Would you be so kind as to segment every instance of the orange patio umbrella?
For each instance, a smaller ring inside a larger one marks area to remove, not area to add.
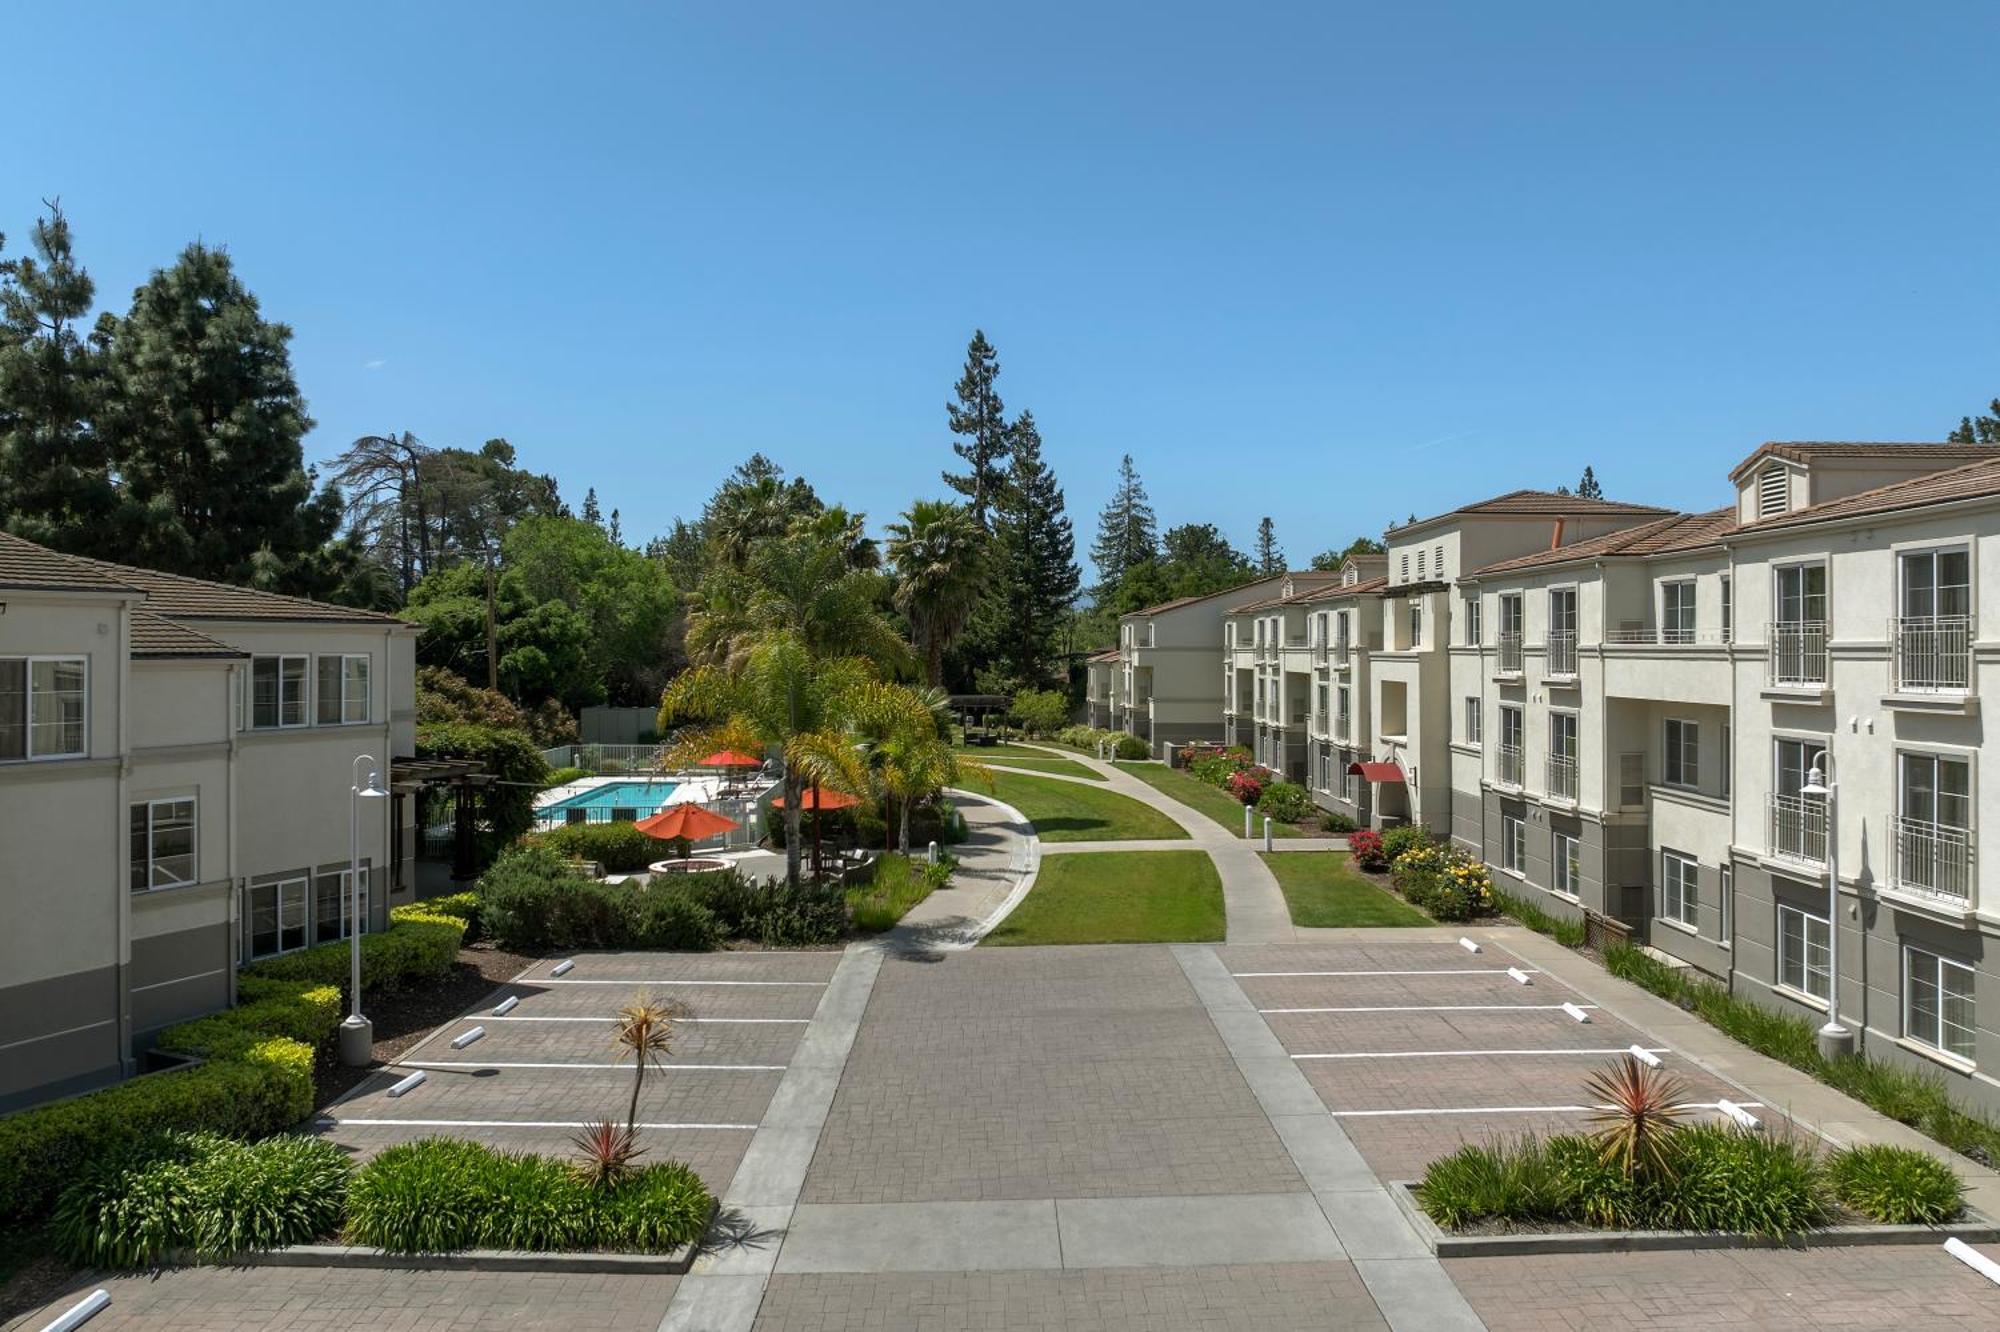
[[[861,804],[861,798],[850,794],[814,787],[806,792],[799,808],[809,811],[833,811]],[[773,808],[784,808],[786,804],[784,797],[780,796],[772,801]]]
[[[735,767],[760,767],[763,760],[737,751],[725,750],[710,755],[698,761],[698,766]]]
[[[692,803],[682,803],[635,823],[637,829],[658,840],[691,842],[705,839],[738,828],[739,824],[733,820]]]

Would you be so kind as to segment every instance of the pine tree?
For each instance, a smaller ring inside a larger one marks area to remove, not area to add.
[[[1130,453],[1122,457],[1117,488],[1099,517],[1097,538],[1089,553],[1099,575],[1093,591],[1096,600],[1107,600],[1116,590],[1128,569],[1158,556],[1158,543],[1154,514]]]
[[[340,495],[331,487],[318,491],[304,465],[301,440],[312,424],[289,364],[290,328],[262,318],[256,298],[239,281],[225,252],[196,243],[137,290],[126,317],[100,320],[98,336],[105,340],[111,394],[103,419],[120,488],[112,525],[126,561],[201,577],[285,588],[290,568],[322,553],[343,516]]]
[[[622,530],[619,510],[615,506],[610,515],[606,530],[607,534],[613,545],[623,547]]]
[[[1059,678],[1058,639],[1080,587],[1072,523],[1066,514],[1064,494],[1052,469],[1043,460],[1041,439],[1031,412],[1023,412],[1012,428],[1010,470],[994,512],[995,575],[988,604],[997,613],[996,663],[1012,689],[1039,688]]]
[[[1595,476],[1593,467],[1586,465],[1575,491],[1578,498],[1595,499],[1603,499],[1602,487]]]
[[[601,511],[594,487],[589,487],[582,504],[580,516],[583,521],[602,527],[603,519]]]
[[[1983,415],[1976,418],[1968,416],[1962,418],[1960,426],[1947,435],[1947,442],[1955,444],[2000,444],[2000,398],[1995,398],[1990,405],[1991,415]]]
[[[1267,575],[1282,571],[1284,565],[1283,553],[1276,541],[1273,521],[1268,515],[1260,520],[1257,532],[1254,558],[1259,572]]]
[[[943,479],[955,491],[966,498],[968,509],[982,530],[990,530],[989,511],[1004,484],[1010,429],[995,384],[1000,371],[996,352],[981,330],[975,330],[961,377],[955,386],[956,402],[946,403],[950,432],[960,437],[951,444],[955,454],[969,465],[966,474],[945,473]]]
[[[74,258],[69,224],[58,203],[51,201],[32,233],[35,255],[0,263],[0,527],[57,548],[83,554],[109,555],[118,553],[105,521],[116,498],[109,455],[94,422],[101,383],[101,356],[82,331],[94,299],[94,284]]]

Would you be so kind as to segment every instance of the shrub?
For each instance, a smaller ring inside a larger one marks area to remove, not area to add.
[[[1390,828],[1382,834],[1384,852],[1388,861],[1393,864],[1406,852],[1421,847],[1430,847],[1434,842],[1428,829],[1421,825],[1407,824]]]
[[[1349,850],[1358,868],[1379,872],[1389,865],[1381,834],[1373,829],[1358,829],[1349,835]]]
[[[0,1118],[0,1222],[37,1217],[89,1161],[115,1155],[154,1132],[171,1129],[204,1130],[235,1137],[260,1137],[293,1125],[312,1111],[314,1049],[294,1039],[272,1036],[198,1066],[139,1078],[96,1092]]]
[[[644,871],[654,860],[665,858],[662,844],[638,829],[633,821],[619,820],[609,822],[569,824],[531,835],[531,841],[566,857],[596,862],[608,873],[624,874]]]
[[[1264,789],[1263,784],[1251,770],[1240,770],[1231,774],[1227,780],[1226,785],[1228,792],[1244,805],[1249,806],[1255,805],[1261,798]]]
[[[477,851],[482,861],[489,861],[533,825],[533,803],[549,772],[534,738],[522,730],[454,722],[432,724],[420,723],[416,732],[416,757],[420,759],[466,758],[480,763],[495,780],[482,794],[482,817],[477,835]]]
[[[470,943],[480,937],[479,900],[475,892],[469,890],[426,899],[416,904],[416,909],[424,914],[447,916],[465,922],[466,928],[461,943]]]
[[[1358,825],[1351,817],[1338,813],[1323,813],[1321,819],[1323,828],[1331,834],[1342,835],[1356,831]]]
[[[543,790],[564,785],[592,775],[589,770],[579,767],[566,767],[551,770],[543,780]]]
[[[1067,694],[1057,690],[1022,690],[1013,696],[1010,717],[1028,733],[1037,736],[1047,736],[1063,728],[1070,711]]]
[[[554,1158],[498,1152],[462,1139],[430,1138],[388,1148],[357,1172],[349,1193],[349,1239],[400,1253],[437,1253],[484,1247],[545,1251],[593,1247],[648,1252],[662,1251],[698,1239],[713,1207],[708,1190],[686,1165],[670,1161],[639,1168],[617,1182],[594,1188],[577,1168]]]
[[[887,855],[878,860],[876,877],[872,883],[848,891],[848,904],[855,928],[876,933],[891,928],[913,907],[934,892],[947,886],[957,862],[946,856],[935,866],[898,855]]]
[[[1288,781],[1276,781],[1267,786],[1258,799],[1257,808],[1259,813],[1278,821],[1294,823],[1308,816],[1314,809],[1310,794],[1304,786]]]
[[[1112,756],[1117,759],[1131,761],[1147,759],[1151,755],[1150,747],[1146,741],[1134,735],[1120,735],[1116,741]]]
[[[1880,1223],[1938,1225],[1956,1219],[1964,1210],[1964,1184],[1947,1164],[1921,1151],[1885,1145],[1861,1145],[1834,1153],[1827,1163],[1828,1178],[1835,1197],[1847,1207]]]
[[[1534,931],[1552,937],[1561,945],[1574,949],[1583,947],[1588,936],[1583,921],[1552,915],[1530,901],[1496,889],[1492,895],[1497,909]]]
[[[634,941],[639,947],[671,951],[708,951],[720,946],[722,931],[715,915],[695,897],[669,888],[640,892],[636,905],[633,926]]]
[[[155,1041],[155,1050],[213,1060],[239,1057],[266,1038],[285,1037],[316,1050],[335,1033],[344,1012],[340,987],[331,984],[308,985],[245,974],[239,981],[237,1007],[166,1029]]]
[[[468,924],[464,920],[431,911],[423,904],[393,908],[388,930],[365,934],[361,938],[361,970],[363,991],[389,992],[446,975],[455,964]],[[276,980],[345,987],[350,980],[351,952],[349,941],[341,940],[250,964],[242,974]]]
[[[1412,902],[1441,921],[1462,921],[1493,910],[1492,884],[1489,871],[1478,859],[1457,848],[1427,843],[1409,848],[1392,861],[1392,882]]]
[[[1739,1232],[1785,1239],[1827,1222],[1829,1194],[1819,1160],[1809,1145],[1786,1136],[1773,1136],[1705,1123],[1683,1128],[1675,1134],[1671,1154],[1672,1181],[1650,1181],[1644,1192],[1644,1222],[1654,1228]]]

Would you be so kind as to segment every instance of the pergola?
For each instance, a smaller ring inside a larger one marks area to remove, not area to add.
[[[434,789],[449,790],[453,799],[453,852],[452,877],[458,881],[475,878],[476,793],[492,786],[496,779],[486,772],[481,761],[466,759],[419,759],[400,755],[391,760],[388,788],[392,798],[392,862],[398,874],[405,858],[403,799]]]
[[[966,743],[993,744],[993,738],[988,731],[990,717],[996,713],[1004,716],[1013,703],[1007,695],[993,694],[954,694],[948,696],[947,702],[959,717],[966,734]],[[972,732],[976,724],[982,734],[975,738]]]

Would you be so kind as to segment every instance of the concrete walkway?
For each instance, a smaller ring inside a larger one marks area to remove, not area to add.
[[[1032,885],[1043,848],[1030,822],[1017,810],[987,795],[953,790],[951,800],[968,825],[968,839],[950,850],[958,864],[949,887],[933,893],[907,913],[899,924],[878,939],[875,945],[902,954],[920,954],[973,946],[1011,911]]]

